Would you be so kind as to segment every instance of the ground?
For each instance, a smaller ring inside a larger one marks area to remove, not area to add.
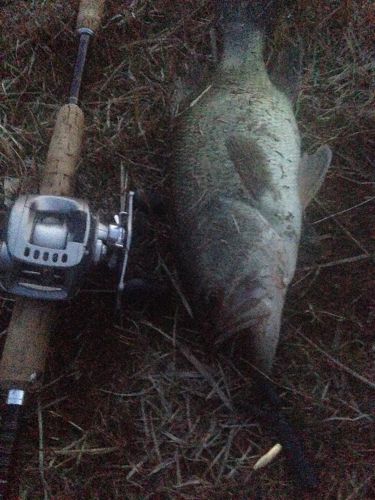
[[[126,300],[122,318],[114,317],[113,279],[98,272],[90,277],[79,297],[65,308],[52,337],[43,389],[28,397],[13,468],[12,490],[14,498],[96,499],[188,499],[297,498],[301,496],[293,487],[283,454],[263,470],[253,471],[254,462],[276,442],[271,430],[261,426],[255,410],[247,419],[228,410],[228,403],[245,382],[221,354],[213,354],[197,323],[188,316],[181,297],[170,242],[173,228],[163,218],[139,216],[137,224],[144,229],[135,243],[130,265],[130,276],[150,277],[165,287],[163,297],[144,304]],[[325,143],[333,149],[333,162],[323,188],[306,213],[319,238],[319,251],[304,248],[285,310],[281,341],[272,377],[278,386],[286,412],[305,441],[308,455],[315,464],[322,484],[311,498],[334,499],[375,499],[375,444],[374,421],[375,365],[374,232],[375,198],[374,146],[375,142],[374,7],[370,1],[297,0],[279,22],[267,52],[270,60],[280,47],[301,38],[304,47],[303,78],[295,108],[307,151]],[[88,198],[106,221],[119,207],[121,165],[128,173],[130,186],[158,193],[163,191],[178,108],[176,96],[180,79],[196,79],[214,64],[212,37],[214,22],[213,1],[108,0],[103,25],[91,48],[81,97],[86,123],[84,147],[78,171],[77,196]],[[67,96],[77,46],[74,30],[77,2],[57,0],[2,1],[0,47],[2,85],[0,92],[0,175],[21,178],[20,192],[35,190],[43,166],[57,110]],[[11,314],[12,299],[1,300],[2,341]]]

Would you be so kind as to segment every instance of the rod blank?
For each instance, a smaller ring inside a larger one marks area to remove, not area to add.
[[[74,104],[78,104],[79,95],[85,63],[90,39],[93,32],[89,31],[87,32],[83,32],[80,36],[79,46],[77,58],[74,70],[74,73],[70,91],[69,103]]]

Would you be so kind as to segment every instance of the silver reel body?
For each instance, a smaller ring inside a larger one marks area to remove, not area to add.
[[[133,193],[129,192],[127,210],[116,216],[116,224],[104,225],[92,214],[86,201],[65,197],[37,195],[20,196],[10,210],[0,249],[0,287],[10,293],[37,299],[50,300],[61,300],[68,299],[75,295],[81,286],[83,277],[92,266],[113,256],[121,262],[120,279],[124,277],[131,238],[133,206]]]

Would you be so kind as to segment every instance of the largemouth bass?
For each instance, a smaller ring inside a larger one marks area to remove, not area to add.
[[[301,154],[301,139],[290,99],[271,82],[263,59],[265,18],[263,8],[268,2],[258,0],[254,2],[228,1],[223,3],[223,55],[209,85],[190,109],[183,114],[178,125],[171,178],[171,189],[180,262],[184,270],[181,277],[193,300],[193,305],[199,316],[206,318],[216,333],[216,343],[241,339],[241,350],[261,371],[270,372],[278,342],[283,309],[286,293],[295,271],[303,211],[322,184],[331,160],[331,150],[325,145],[310,156]]]

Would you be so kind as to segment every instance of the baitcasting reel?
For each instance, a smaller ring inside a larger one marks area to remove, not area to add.
[[[82,282],[82,278],[93,265],[106,261],[110,264],[116,261],[120,268],[118,291],[122,291],[124,287],[124,280],[132,234],[133,204],[134,192],[129,192],[124,210],[115,216],[115,224],[106,225],[99,222],[98,218],[92,214],[86,201],[66,197],[38,195],[25,195],[18,198],[9,212],[0,247],[0,287],[10,293],[36,299],[53,300],[69,299],[77,293]]]

